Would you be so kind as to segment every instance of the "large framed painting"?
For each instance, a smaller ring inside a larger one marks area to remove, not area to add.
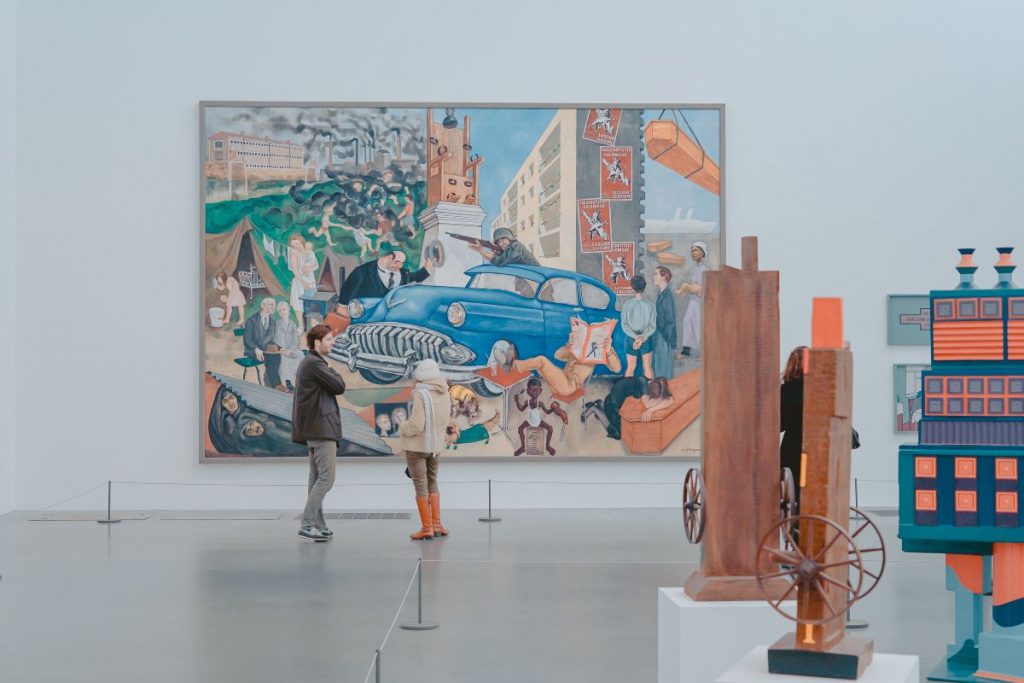
[[[413,369],[424,358],[437,361],[448,384],[452,407],[444,454],[448,458],[674,458],[699,455],[702,274],[724,263],[724,107],[720,105],[535,105],[200,102],[202,461],[296,459],[307,451],[290,440],[295,371],[306,353],[305,332],[319,323],[330,325],[337,337],[327,362],[343,376],[341,458],[399,457],[401,427],[415,409]]]

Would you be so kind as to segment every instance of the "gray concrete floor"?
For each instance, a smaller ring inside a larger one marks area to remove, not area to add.
[[[171,521],[154,518],[104,527],[93,522],[33,522],[17,512],[0,518],[0,682],[70,681],[83,682],[362,682],[422,555],[424,561],[425,618],[441,623],[440,630],[416,633],[395,629],[383,651],[382,680],[386,683],[579,681],[589,683],[653,682],[657,680],[657,587],[679,585],[698,564],[698,550],[684,541],[679,511],[663,509],[634,510],[501,510],[503,522],[484,525],[475,511],[446,512],[449,539],[414,544],[406,536],[417,525],[411,520],[334,520],[335,540],[327,545],[300,541],[293,512],[272,521]],[[923,673],[939,661],[952,630],[952,600],[944,590],[942,557],[900,554],[893,517],[876,517],[890,546],[890,561],[880,587],[854,610],[854,616],[869,620],[877,652],[920,654]],[[401,614],[400,621],[416,620],[414,594]]]

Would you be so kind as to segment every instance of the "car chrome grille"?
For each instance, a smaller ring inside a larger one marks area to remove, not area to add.
[[[440,349],[449,342],[444,336],[411,326],[399,325],[392,323],[370,323],[353,325],[347,331],[347,335],[362,351],[372,354],[398,358],[404,358],[408,351],[412,350],[417,361],[428,358],[441,362]]]

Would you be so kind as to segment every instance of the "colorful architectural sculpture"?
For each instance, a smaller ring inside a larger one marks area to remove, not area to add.
[[[1020,475],[1024,458],[1024,290],[1013,286],[1012,248],[998,248],[998,281],[993,289],[978,289],[974,282],[973,249],[960,249],[960,283],[955,289],[930,292],[932,317],[932,369],[923,373],[924,407],[917,444],[902,445],[899,451],[900,522],[899,533],[905,552],[946,553],[947,588],[954,593],[956,612],[956,641],[949,646],[947,659],[928,678],[945,681],[1024,681],[1024,519],[1020,505],[1024,484]],[[992,630],[983,632],[984,595],[992,595]]]

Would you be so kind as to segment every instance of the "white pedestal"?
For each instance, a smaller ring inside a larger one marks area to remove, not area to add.
[[[448,233],[454,233],[470,237],[480,238],[486,214],[479,206],[445,202],[440,202],[419,213],[419,220],[425,232],[423,242],[424,250],[435,240],[440,242],[444,250],[445,257],[443,265],[435,269],[429,284],[462,287],[467,281],[464,271],[483,262],[481,256],[470,248],[469,244],[451,237]]]
[[[659,588],[658,625],[658,683],[709,683],[731,666],[753,647],[763,642],[774,642],[793,627],[793,623],[780,615],[764,601],[697,602],[688,597],[681,588]]]
[[[805,676],[774,674],[768,673],[767,647],[762,645],[754,648],[734,666],[717,679],[717,683],[836,683],[837,679]],[[910,655],[879,654],[875,652],[872,661],[857,683],[919,683],[919,657]]]

